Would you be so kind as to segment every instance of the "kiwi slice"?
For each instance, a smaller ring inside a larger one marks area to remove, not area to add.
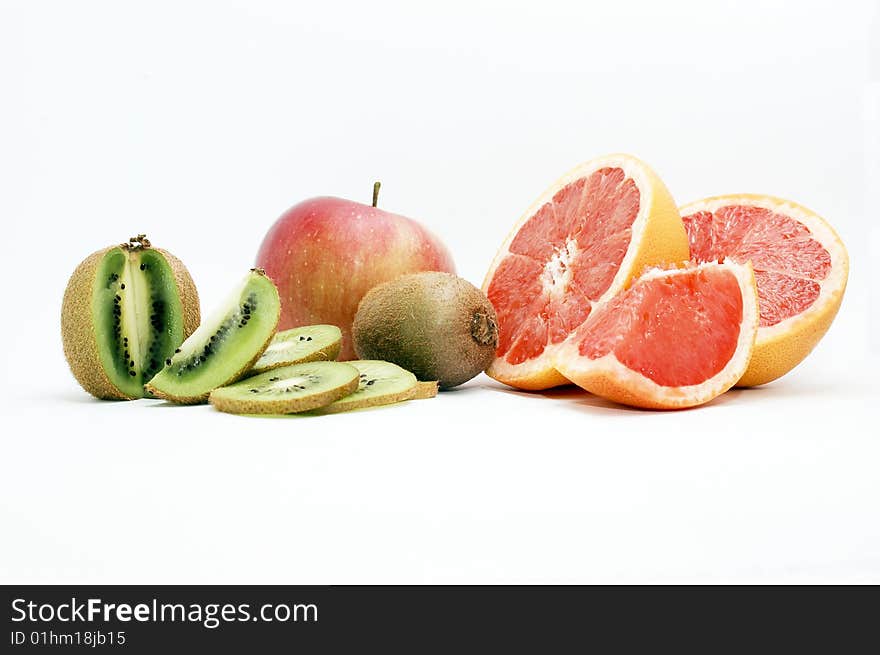
[[[335,360],[338,356],[341,348],[342,338],[341,330],[337,327],[332,325],[314,325],[290,329],[277,333],[251,370],[249,374],[259,374],[277,368],[305,362]]]
[[[188,271],[178,259],[166,251],[153,247],[145,235],[139,235],[124,243],[97,251],[80,263],[69,280],[63,299],[61,323],[64,352],[74,376],[86,391],[101,399],[134,399],[144,396],[143,384],[162,368],[164,360],[197,328],[200,318],[198,293]]]
[[[346,363],[331,361],[316,361],[278,368],[213,391],[210,395],[210,403],[220,411],[238,414],[291,414],[319,408],[353,392],[358,388],[359,372],[357,368]]]
[[[346,363],[356,368],[359,373],[359,382],[356,391],[318,410],[318,413],[334,413],[394,403],[411,399],[416,395],[418,382],[415,375],[390,362],[375,360],[354,360]]]
[[[439,389],[439,381],[420,381],[417,383],[416,392],[412,399],[429,399],[437,396]]]
[[[236,381],[249,371],[271,341],[280,316],[280,301],[276,287],[261,269],[253,269],[238,286],[219,310],[199,327],[164,363],[164,367],[145,387],[152,395],[182,404],[192,404],[206,401],[212,390]]]

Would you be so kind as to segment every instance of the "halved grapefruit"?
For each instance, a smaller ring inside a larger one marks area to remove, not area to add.
[[[707,402],[734,386],[748,366],[756,334],[759,314],[755,280],[751,266],[726,262],[695,265],[677,269],[652,269],[640,277],[626,290],[594,309],[589,317],[554,354],[557,368],[565,377],[591,393],[625,404],[652,409],[670,409],[690,407]]]
[[[552,352],[589,316],[594,306],[616,295],[633,277],[649,266],[688,259],[687,235],[671,195],[652,169],[633,156],[618,154],[594,159],[577,167],[552,184],[521,217],[496,256],[482,286],[497,312],[500,336],[496,356],[486,373],[497,380],[520,389],[545,389],[569,382],[554,366]]]
[[[708,198],[684,206],[680,209],[689,237],[692,260],[699,262],[727,257],[738,262],[751,261],[754,268],[760,307],[760,320],[755,349],[750,366],[738,382],[738,386],[754,386],[769,382],[787,373],[808,355],[828,329],[840,306],[848,278],[848,257],[845,247],[833,229],[815,213],[791,201],[769,196],[741,194]]]

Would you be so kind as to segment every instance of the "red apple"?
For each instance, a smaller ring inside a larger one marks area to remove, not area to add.
[[[372,206],[334,197],[317,197],[302,202],[287,210],[269,230],[262,243],[257,256],[257,266],[263,268],[278,287],[282,303],[279,330],[310,324],[334,324],[342,330],[343,342],[340,359],[356,358],[351,339],[351,327],[360,299],[373,287],[403,274],[424,271],[455,272],[452,256],[439,239],[414,220]]]

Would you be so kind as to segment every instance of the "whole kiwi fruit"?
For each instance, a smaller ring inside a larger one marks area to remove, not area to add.
[[[421,272],[401,276],[372,288],[360,302],[352,328],[355,350],[360,358],[392,362],[412,372],[422,381],[438,381],[440,389],[448,389],[464,383],[486,369],[493,359],[498,342],[498,331],[496,313],[484,293],[462,278],[444,272]]]
[[[199,297],[191,276],[181,261],[166,251],[155,248],[142,233],[125,243],[108,247],[93,253],[79,264],[69,279],[62,302],[61,328],[64,353],[74,377],[86,391],[100,399],[134,399],[144,397],[143,384],[161,369],[166,358],[198,327],[200,319]]]

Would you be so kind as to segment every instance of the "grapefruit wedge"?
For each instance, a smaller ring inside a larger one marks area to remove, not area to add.
[[[521,217],[495,257],[482,287],[496,310],[499,324],[499,342],[494,360],[487,371],[492,378],[516,388],[538,390],[569,383],[553,364],[553,353],[572,331],[585,321],[595,306],[619,293],[634,276],[649,266],[688,259],[687,235],[671,195],[652,169],[633,156],[618,154],[592,160],[573,169],[548,188]]]
[[[750,261],[754,268],[760,307],[760,320],[755,349],[750,366],[738,382],[738,386],[754,386],[769,382],[787,373],[804,359],[827,331],[840,306],[848,278],[848,257],[845,247],[836,233],[823,219],[808,209],[789,201],[769,196],[741,194],[708,198],[681,207],[681,212],[689,237],[692,261],[712,261],[725,257],[741,262]]]
[[[555,353],[556,367],[568,379],[589,392],[620,403],[651,409],[671,409],[691,407],[708,402],[734,385],[748,367],[757,330],[759,313],[755,280],[751,266],[725,261],[669,270],[651,269],[623,292],[593,310],[587,321],[578,328]]]

